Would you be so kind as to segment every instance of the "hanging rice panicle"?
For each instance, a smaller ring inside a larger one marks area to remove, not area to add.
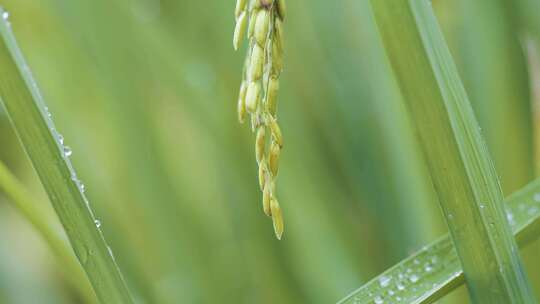
[[[248,48],[243,70],[243,74],[237,106],[239,122],[243,123],[249,114],[252,131],[256,134],[255,145],[256,158],[259,168],[259,182],[262,193],[263,209],[266,215],[271,217],[277,238],[281,239],[284,228],[281,208],[275,194],[275,183],[277,178],[279,159],[283,143],[282,133],[277,121],[277,95],[279,88],[279,80],[283,67],[283,23],[286,12],[285,0],[237,0],[235,12],[236,24],[233,40],[234,49],[238,50],[246,36],[248,41]]]

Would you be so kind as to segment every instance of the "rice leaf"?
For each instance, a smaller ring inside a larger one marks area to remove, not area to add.
[[[534,179],[533,118],[526,62],[519,38],[518,18],[515,18],[515,10],[503,0],[481,0],[477,1],[459,0],[457,5],[461,8],[458,21],[461,26],[457,27],[456,34],[459,42],[454,49],[461,71],[463,82],[491,153],[504,193],[513,193]],[[540,269],[540,261],[537,256],[540,249],[540,242],[535,242],[522,252],[525,269]],[[540,290],[540,271],[527,271],[534,290]]]
[[[71,250],[49,222],[45,212],[31,197],[26,191],[22,184],[18,181],[4,164],[0,161],[0,189],[8,199],[7,201],[16,208],[19,212],[37,231],[43,238],[52,251],[58,258],[58,263],[62,264],[62,270],[68,278],[67,282],[72,285],[74,289],[78,291],[81,297],[85,299],[85,303],[96,303],[97,300],[93,290],[85,274],[73,254]]]
[[[0,65],[3,69],[0,78],[0,97],[15,130],[41,181],[65,230],[76,255],[79,261],[84,268],[98,298],[103,303],[132,303],[131,297],[109,248],[106,243],[84,195],[83,190],[69,159],[71,151],[68,147],[63,145],[63,139],[54,126],[47,108],[13,35],[6,10],[0,9]]]
[[[468,99],[429,2],[425,0],[390,0],[384,1],[372,0],[371,4],[387,54],[408,110],[416,129],[447,224],[463,268],[473,303],[534,303],[534,298],[517,250],[517,245],[505,217],[502,192],[496,173]]]
[[[375,278],[339,302],[339,304],[384,303],[399,303],[422,304],[433,303],[464,283],[464,277],[457,253],[453,246],[451,236],[447,235],[428,245]],[[540,179],[532,182],[506,199],[507,208],[506,213],[507,218],[521,248],[539,237],[540,231]]]

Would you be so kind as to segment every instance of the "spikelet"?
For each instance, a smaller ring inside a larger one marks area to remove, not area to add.
[[[266,139],[265,134],[266,136],[265,127],[263,126],[259,126],[257,131],[256,138],[256,146],[255,144],[256,157],[257,163],[260,163],[264,156],[265,150]]]
[[[261,191],[265,189],[264,188],[266,184],[268,174],[267,163],[266,165],[266,160],[263,158],[259,163],[259,177],[258,175],[259,184]]]
[[[263,192],[263,209],[264,213],[268,216],[270,216],[272,215],[271,210],[271,204],[270,206],[271,199],[272,187],[269,182],[264,185]]]
[[[259,182],[263,198],[263,212],[272,218],[275,233],[278,239],[282,237],[284,226],[281,208],[275,196],[275,182],[277,178],[280,153],[283,147],[283,137],[277,121],[277,97],[279,89],[279,80],[283,67],[283,23],[286,13],[285,0],[237,0],[235,11],[236,24],[234,32],[233,43],[235,50],[239,48],[247,32],[248,46],[248,51],[244,65],[242,83],[237,106],[239,122],[244,122],[248,113],[250,117],[252,130],[256,133],[255,146],[256,158],[259,168]]]
[[[265,9],[261,9],[257,14],[256,20],[255,23],[254,33],[255,39],[258,45],[264,46],[267,38],[270,24],[270,15],[269,11]]]
[[[247,3],[247,0],[238,0],[236,4],[235,13],[235,17],[237,18],[244,12],[245,12],[246,7]]]
[[[242,12],[238,18],[235,29],[234,33],[233,42],[234,49],[236,50],[239,48],[240,44],[244,37],[246,29],[247,23],[247,17],[245,12]]]
[[[251,82],[248,86],[246,94],[245,101],[246,110],[250,113],[255,113],[257,109],[259,103],[260,97],[261,86],[259,82]]]
[[[245,82],[242,82],[239,95],[238,102],[238,110],[237,108],[238,115],[238,119],[240,123],[244,123],[246,115],[246,108],[245,99],[246,95],[247,87]]]
[[[257,44],[255,44],[252,49],[250,64],[249,71],[249,76],[252,81],[257,81],[261,79],[263,71],[265,58],[264,51],[263,47],[262,47]]]
[[[266,110],[271,116],[275,116],[277,109],[277,96],[279,89],[279,80],[273,76],[271,76],[269,80],[268,90],[267,95]]]
[[[281,208],[278,202],[275,198],[271,198],[270,205],[270,206],[275,234],[280,241],[284,230],[284,225]]]
[[[280,147],[276,142],[272,140],[272,142],[270,148],[268,163],[268,165],[273,177],[277,177],[278,171],[279,160],[281,148]]]

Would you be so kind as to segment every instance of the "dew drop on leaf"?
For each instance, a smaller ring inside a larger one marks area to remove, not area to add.
[[[67,157],[71,156],[72,155],[72,151],[70,147],[68,146],[64,146],[63,151],[64,151],[64,155]]]
[[[387,287],[392,279],[392,278],[387,276],[383,276],[379,278],[379,282],[380,286],[384,288],[385,287]]]
[[[507,220],[511,226],[514,226],[516,223],[515,222],[513,213],[509,211],[507,211],[506,214]]]

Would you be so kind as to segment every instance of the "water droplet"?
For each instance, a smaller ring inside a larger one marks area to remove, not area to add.
[[[9,16],[9,12],[5,11],[4,11],[2,15],[2,17],[4,20],[8,20]]]
[[[60,134],[58,134],[58,139],[61,145],[65,144],[64,143],[64,137]]]
[[[412,283],[416,283],[419,279],[419,278],[416,274],[412,274],[409,278],[409,279]]]
[[[396,286],[398,290],[402,291],[406,288],[405,287],[402,283],[398,282]]]
[[[396,299],[397,302],[398,300],[398,302],[402,300],[402,298],[398,296],[394,299]]]
[[[64,156],[68,157],[72,155],[72,151],[70,147],[68,146],[64,146],[63,150],[64,154]]]
[[[379,283],[381,287],[387,287],[392,279],[392,278],[387,276],[383,276],[379,278]]]
[[[383,304],[384,302],[384,300],[379,296],[378,296],[374,298],[374,303],[377,304]]]
[[[417,259],[416,259],[413,261],[415,265],[419,265],[420,263],[421,262]]]
[[[424,267],[424,269],[426,272],[430,272],[434,269],[433,268],[430,264],[426,264]]]
[[[389,297],[390,296],[392,296],[396,293],[394,291],[390,289],[388,292]]]
[[[506,214],[507,220],[511,226],[514,226],[516,223],[515,222],[513,213],[509,211],[507,211]]]
[[[49,108],[46,106],[45,105],[44,109],[47,116],[47,117],[52,118],[52,114],[49,112]],[[29,68],[25,65],[24,68],[26,70]]]
[[[535,193],[533,199],[535,200],[533,201],[540,202],[540,193]]]
[[[101,227],[101,223],[100,220],[96,219],[95,218],[94,222],[97,228],[100,228]]]
[[[86,191],[86,187],[85,184],[81,183],[80,182],[79,187],[81,192],[84,193]]]

